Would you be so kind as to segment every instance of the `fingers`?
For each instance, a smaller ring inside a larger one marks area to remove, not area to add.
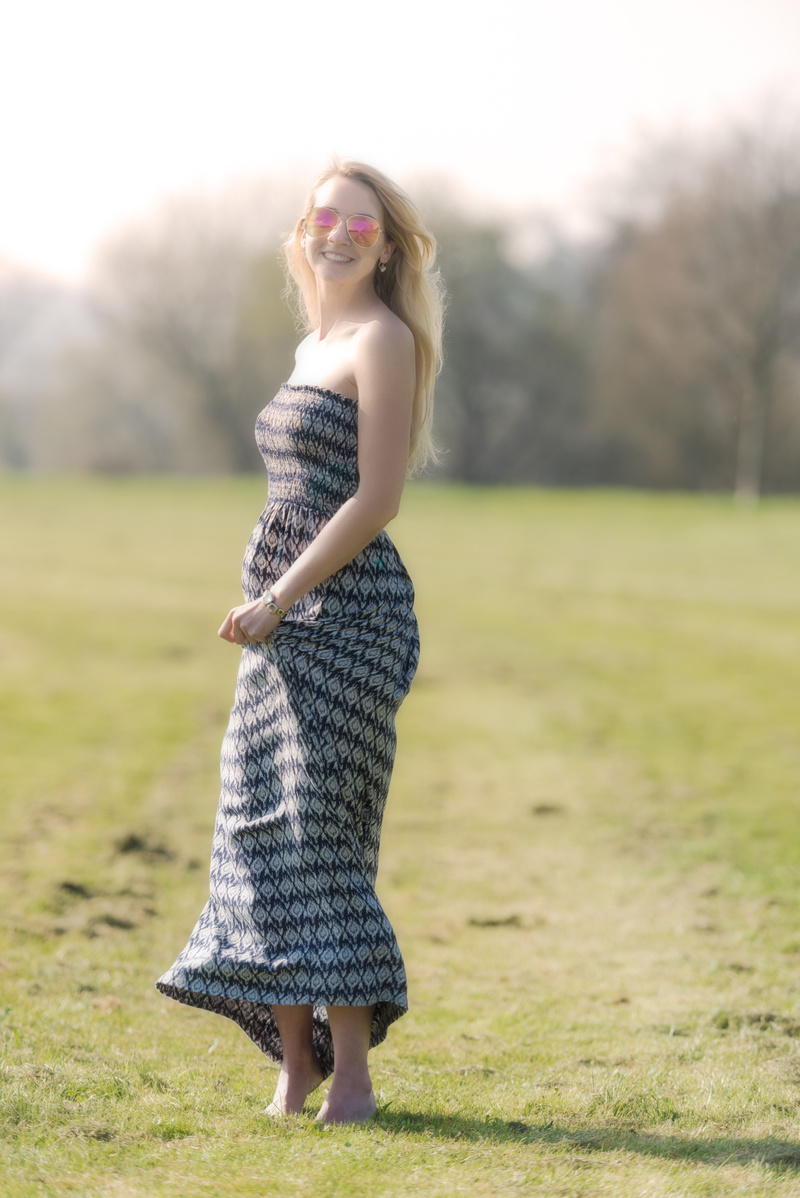
[[[240,645],[254,644],[262,642],[265,638],[243,627],[243,620],[247,613],[244,609],[233,609],[219,631],[219,635],[230,642]]]
[[[261,636],[250,635],[245,631],[240,629],[236,643],[243,645],[252,645],[265,643],[267,637]]]
[[[218,634],[219,637],[233,643],[235,639],[233,629],[233,620],[237,609],[231,609],[219,629]]]
[[[265,642],[268,638],[268,634],[259,634],[255,632],[246,630],[244,627],[240,626],[238,630],[241,639],[240,643],[247,644],[260,644]]]
[[[238,645],[242,645],[250,643],[250,638],[245,630],[242,628],[238,618],[234,617],[232,624],[232,635],[231,639]]]
[[[243,608],[234,608],[229,612],[218,631],[217,635],[231,643],[242,645],[253,639],[249,637],[241,625],[241,620],[244,613]]]
[[[263,606],[259,603],[244,605],[231,609],[218,631],[220,638],[242,646],[249,644],[262,644],[266,642],[279,621],[276,617],[267,613]]]

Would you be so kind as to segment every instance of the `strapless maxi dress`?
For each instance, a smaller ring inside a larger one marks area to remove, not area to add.
[[[329,1005],[374,1005],[370,1047],[382,1042],[390,1024],[407,1010],[406,976],[396,937],[375,892],[381,827],[395,752],[395,715],[417,668],[419,644],[411,581],[389,536],[382,531],[356,558],[296,603],[265,644],[243,646],[234,702],[221,753],[221,791],[212,848],[209,897],[186,947],[155,986],[170,998],[232,1018],[269,1058],[280,1063],[283,1051],[270,1004],[313,1004],[313,1043],[325,1075],[333,1070],[333,1050],[326,1010]],[[322,387],[285,384],[256,420],[256,439],[269,475],[268,501],[247,546],[241,575],[245,599],[254,600],[278,579],[358,487],[358,402]]]

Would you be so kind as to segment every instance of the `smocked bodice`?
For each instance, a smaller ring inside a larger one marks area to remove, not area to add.
[[[272,586],[307,548],[331,518],[358,489],[358,402],[319,386],[284,384],[256,421],[256,440],[269,474],[268,500],[245,551],[242,576],[243,594],[250,601]],[[296,623],[339,616],[352,622],[360,612],[375,611],[376,604],[411,609],[414,589],[396,550],[384,529],[355,558],[292,605],[281,627],[283,636]]]
[[[356,400],[321,387],[286,383],[259,416],[256,425],[256,442],[265,462],[269,478],[269,504],[282,503],[311,508],[332,515],[358,488],[358,404]]]

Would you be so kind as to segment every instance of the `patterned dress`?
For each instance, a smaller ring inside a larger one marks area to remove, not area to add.
[[[186,1004],[214,1011],[233,1019],[268,1057],[280,1063],[283,1052],[270,1004],[314,1004],[314,1047],[326,1075],[333,1070],[333,1051],[326,1011],[327,1005],[374,1005],[370,1046],[383,1041],[389,1025],[407,1010],[405,970],[393,930],[375,894],[380,831],[395,751],[395,714],[410,685],[418,661],[419,645],[411,581],[388,535],[382,531],[356,558],[294,605],[266,643],[243,646],[235,698],[221,753],[221,793],[213,841],[209,897],[185,950],[156,984],[161,993]],[[269,474],[269,499],[248,544],[243,565],[243,591],[247,601],[257,598],[277,580],[357,488],[357,401],[320,387],[285,385],[258,418],[255,435]]]

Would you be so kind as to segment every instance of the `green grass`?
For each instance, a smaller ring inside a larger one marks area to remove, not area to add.
[[[233,691],[237,652],[214,634],[237,597],[241,554],[265,495],[260,480],[93,480],[0,478],[4,536],[0,586],[2,677],[0,733],[1,877],[0,1007],[3,1195],[162,1196],[308,1195],[385,1198],[407,1195],[762,1196],[800,1193],[800,832],[800,502],[770,501],[746,513],[722,498],[411,487],[392,533],[417,583],[424,658],[399,722],[400,745],[385,828],[379,889],[405,952],[412,1008],[371,1058],[381,1111],[372,1125],[321,1132],[309,1117],[277,1125],[263,1117],[275,1071],[227,1021],[167,1002],[151,985],[184,944],[207,893],[208,854],[217,794],[218,751]]]

